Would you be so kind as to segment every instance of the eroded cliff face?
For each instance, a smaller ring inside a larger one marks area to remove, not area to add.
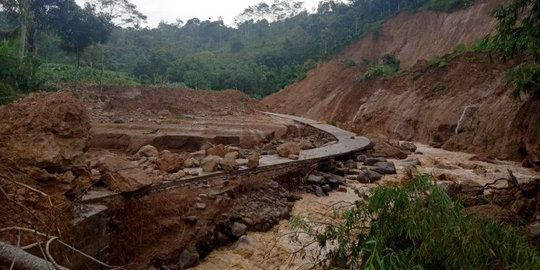
[[[492,62],[486,54],[468,53],[454,58],[446,56],[447,65],[441,68],[430,67],[425,59],[451,52],[457,44],[472,44],[494,30],[496,23],[489,15],[493,7],[501,1],[485,0],[466,10],[448,14],[429,12],[399,15],[385,23],[376,40],[370,35],[345,50],[339,57],[321,65],[309,73],[307,78],[288,87],[262,101],[276,112],[294,114],[320,120],[334,120],[353,131],[365,135],[387,136],[398,139],[419,141],[447,149],[487,154],[497,158],[518,160],[528,157],[532,161],[537,161],[540,154],[539,134],[534,127],[540,120],[540,99],[525,95],[518,99],[513,96],[513,88],[507,84],[505,71],[520,63],[521,59],[503,63],[495,57]],[[386,53],[394,53],[407,70],[397,76],[380,80],[365,81],[360,78],[366,70],[366,66],[347,67],[344,60],[353,59],[358,63],[362,57],[376,59]]]

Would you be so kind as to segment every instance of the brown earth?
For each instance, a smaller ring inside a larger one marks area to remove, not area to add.
[[[60,91],[59,93],[38,93],[4,106],[0,106],[0,189],[0,210],[2,214],[0,220],[0,228],[15,226],[29,227],[39,231],[68,238],[73,210],[72,201],[77,199],[90,184],[89,173],[81,157],[88,147],[90,123],[84,106],[69,93]],[[33,235],[23,235],[22,244],[28,244],[36,240]],[[1,234],[0,239],[11,239],[10,234]],[[11,237],[17,237],[15,232]]]
[[[449,53],[457,44],[472,44],[494,30],[495,22],[489,15],[492,8],[501,1],[479,1],[471,8],[450,14],[431,12],[421,12],[414,14],[401,14],[386,22],[378,33],[377,39],[370,35],[347,48],[341,55],[311,71],[306,78],[264,99],[262,103],[269,106],[273,111],[312,118],[338,121],[340,126],[367,136],[385,136],[405,140],[418,141],[447,149],[487,154],[497,158],[519,160],[528,157],[530,163],[538,162],[540,154],[540,141],[534,126],[540,119],[540,101],[528,95],[522,95],[521,99],[514,99],[512,87],[507,85],[505,71],[522,61],[511,61],[503,64],[494,57],[495,63],[491,63],[488,56],[480,53],[468,53],[454,58],[449,55],[445,57],[448,64],[441,68],[430,67],[426,61],[421,61],[411,66],[417,59],[429,59],[434,56]],[[408,70],[394,77],[381,80],[361,80],[367,68],[364,64],[348,68],[344,60],[352,59],[359,63],[362,58],[379,59],[384,53],[394,53]],[[438,84],[444,90],[434,90]]]
[[[73,90],[79,98],[87,104],[92,122],[97,123],[109,123],[115,121],[129,122],[130,119],[139,120],[145,120],[173,115],[178,116],[204,117],[209,116],[244,116],[252,114],[258,111],[264,111],[265,107],[239,90],[208,91],[185,89],[134,87],[105,86],[102,92],[98,87],[80,87]]]

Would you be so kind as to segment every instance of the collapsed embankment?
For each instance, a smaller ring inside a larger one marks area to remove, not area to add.
[[[540,141],[534,127],[540,120],[540,103],[538,98],[522,94],[521,99],[514,98],[512,86],[507,84],[506,70],[521,63],[517,61],[502,63],[496,57],[478,53],[468,53],[456,57],[446,56],[442,67],[430,66],[425,59],[448,53],[458,44],[472,44],[494,30],[495,22],[489,15],[493,7],[501,1],[478,1],[472,8],[449,14],[426,12],[399,15],[385,23],[378,33],[378,39],[371,34],[348,48],[338,57],[311,71],[306,78],[261,101],[277,112],[298,115],[314,119],[334,120],[352,131],[366,135],[374,134],[406,140],[418,141],[447,149],[487,154],[502,159],[521,160],[526,157],[534,164],[540,155]],[[350,67],[345,63],[345,59],[354,59],[358,64],[363,57],[376,60],[386,53],[393,53],[407,70],[394,77],[374,80],[361,80],[367,68],[364,64]]]

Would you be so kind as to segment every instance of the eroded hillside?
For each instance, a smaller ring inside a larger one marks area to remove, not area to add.
[[[317,119],[334,120],[361,134],[374,134],[408,140],[415,140],[452,150],[461,150],[487,154],[504,159],[522,159],[527,156],[534,162],[540,153],[540,144],[533,127],[540,117],[538,110],[540,106],[539,100],[523,95],[520,100],[513,98],[513,88],[507,85],[505,73],[510,67],[517,65],[519,61],[503,63],[490,61],[488,55],[472,53],[456,57],[446,56],[447,65],[443,67],[430,66],[426,61],[435,56],[450,53],[457,44],[472,44],[494,30],[496,23],[488,14],[499,1],[480,1],[469,9],[449,14],[426,12],[399,15],[385,23],[379,32],[377,40],[371,35],[349,47],[338,57],[320,66],[309,74],[307,78],[263,100],[263,102],[277,112],[294,114]],[[362,80],[362,75],[366,70],[365,66],[348,67],[345,61],[351,59],[358,61],[364,57],[375,60],[386,53],[393,53],[407,70],[396,77],[379,80]],[[415,64],[416,60],[426,59]]]

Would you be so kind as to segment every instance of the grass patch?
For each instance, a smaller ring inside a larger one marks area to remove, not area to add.
[[[48,63],[40,66],[37,75],[39,80],[43,81],[45,85],[78,84],[91,85],[100,84],[101,79],[103,84],[108,85],[140,85],[139,81],[135,78],[123,72],[118,72],[106,70],[103,73],[103,78],[101,75],[101,70],[88,67],[80,67],[77,73],[75,66],[69,65]]]

